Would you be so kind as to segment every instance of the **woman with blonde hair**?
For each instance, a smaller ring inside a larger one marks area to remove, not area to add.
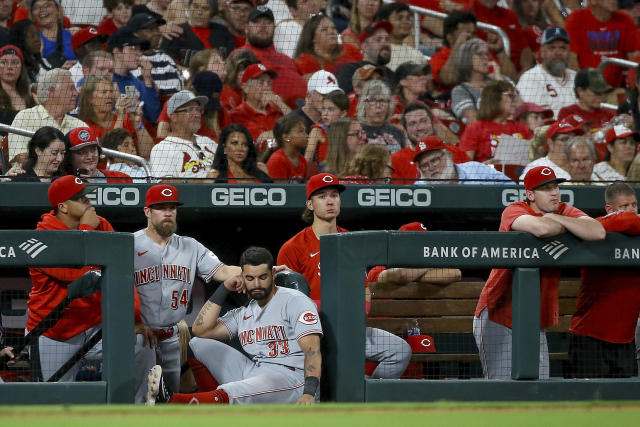
[[[357,117],[361,124],[367,136],[367,142],[385,146],[392,155],[406,146],[406,139],[404,133],[396,127],[390,124],[390,120],[393,114],[396,103],[387,84],[379,80],[370,80],[363,86],[357,107]]]
[[[349,163],[344,174],[339,181],[343,184],[378,184],[389,183],[394,170],[391,164],[391,157],[388,151],[383,147],[379,145],[367,144],[361,149]]]
[[[120,127],[132,134],[138,155],[148,158],[154,144],[153,139],[142,124],[142,108],[137,101],[125,96],[119,96],[116,101],[116,91],[110,78],[103,76],[90,75],[86,79],[81,88],[78,105],[78,118],[86,123],[96,134],[97,138],[102,138],[106,132]],[[138,105],[131,105],[134,101]]]
[[[362,30],[372,23],[382,4],[382,0],[353,0],[350,18],[348,26],[341,34],[343,43],[349,43],[357,47],[360,47],[359,37]]]
[[[349,117],[335,119],[329,127],[328,134],[328,147],[326,160],[320,165],[320,169],[324,172],[329,172],[339,176],[345,173],[349,162],[354,158],[357,153],[366,143],[366,135],[358,121]]]

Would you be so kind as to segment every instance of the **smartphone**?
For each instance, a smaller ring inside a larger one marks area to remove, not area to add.
[[[126,95],[130,100],[129,112],[135,112],[137,109],[137,89],[132,85],[129,85],[125,86],[125,93]]]
[[[78,168],[76,171],[76,176],[81,178],[85,178],[88,177],[89,173],[89,172],[87,169],[83,168]]]

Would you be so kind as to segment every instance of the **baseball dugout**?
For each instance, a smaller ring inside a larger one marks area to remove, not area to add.
[[[47,267],[79,267],[89,265],[102,267],[101,287],[103,320],[102,325],[102,381],[70,383],[0,383],[0,403],[12,404],[132,403],[134,395],[134,361],[133,300],[133,257],[121,255],[133,252],[133,236],[126,233],[118,233],[70,231],[0,231],[0,242],[6,256],[0,257],[0,268],[10,268],[36,266]]]
[[[446,232],[418,233],[384,231],[347,233],[321,236],[322,264],[322,303],[326,366],[323,380],[328,399],[340,402],[460,400],[593,400],[638,399],[640,395],[640,382],[639,378],[572,380],[558,379],[538,380],[540,306],[539,267],[637,267],[637,260],[615,257],[616,250],[632,249],[638,243],[632,238],[616,233],[609,233],[603,243],[585,242],[566,234],[548,239],[538,239],[527,233],[469,232],[464,233]],[[364,377],[365,318],[364,279],[365,268],[376,265],[403,267],[491,268],[514,268],[513,295],[513,328],[512,381],[470,380],[396,380],[368,379]],[[425,247],[458,248],[445,258],[425,257]],[[554,251],[557,245],[563,245],[564,251]]]

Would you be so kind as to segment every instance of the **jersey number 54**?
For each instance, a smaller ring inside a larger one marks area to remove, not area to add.
[[[178,309],[178,306],[181,305],[186,309],[188,305],[188,292],[186,289],[181,291],[177,290],[172,291],[171,302],[170,308],[174,309]]]

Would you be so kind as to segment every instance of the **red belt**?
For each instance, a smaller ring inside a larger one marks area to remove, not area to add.
[[[157,336],[158,340],[162,341],[167,339],[173,336],[175,332],[174,331],[174,327],[170,327],[172,328],[160,329],[152,329],[153,334]]]

